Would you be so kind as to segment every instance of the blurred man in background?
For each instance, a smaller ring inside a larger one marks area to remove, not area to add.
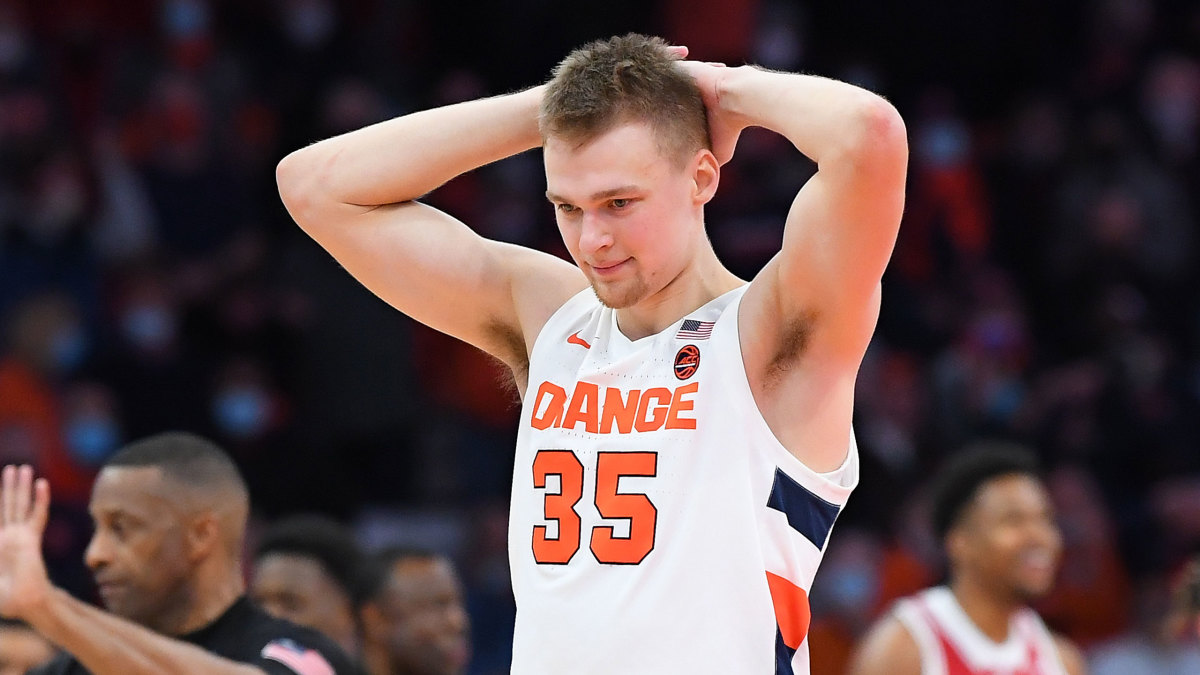
[[[22,622],[4,619],[0,619],[0,675],[23,675],[34,667],[48,662],[55,654],[54,647],[40,635]]]
[[[94,575],[106,612],[78,600],[51,584],[42,561],[41,547],[50,505],[50,484],[44,479],[34,480],[30,466],[6,466],[0,479],[0,615],[21,619],[68,653],[33,671],[39,675],[158,675],[165,672],[174,675],[338,675],[354,672],[346,656],[325,636],[268,616],[245,598],[240,560],[249,505],[246,487],[234,463],[211,442],[188,434],[172,433],[151,437],[123,448],[104,465],[96,480],[89,507],[96,528],[84,560]]]
[[[370,675],[458,675],[465,672],[470,658],[469,619],[464,602],[462,584],[450,559],[431,551],[416,549],[393,549],[379,555],[375,588],[363,611],[364,639],[363,648],[364,660]]]
[[[854,675],[916,675],[920,674],[971,675],[1010,673],[1017,675],[1080,675],[1086,671],[1082,656],[1072,643],[1051,634],[1030,604],[1051,590],[1062,549],[1061,535],[1053,519],[1051,503],[1033,455],[1021,448],[998,443],[976,446],[953,458],[935,480],[933,499],[933,524],[949,561],[949,585],[931,588],[897,602],[893,610],[871,630],[860,647],[850,672]]]
[[[251,598],[272,615],[318,631],[334,640],[352,657],[359,658],[361,646],[360,608],[370,588],[364,556],[350,532],[336,521],[317,515],[299,515],[279,521],[264,533],[257,549],[249,591]]]

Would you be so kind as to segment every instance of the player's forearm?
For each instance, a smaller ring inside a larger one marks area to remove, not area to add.
[[[262,671],[252,666],[237,663],[208,653],[196,646],[166,637],[77,600],[59,589],[54,589],[38,609],[25,617],[31,626],[52,642],[71,654],[94,675],[160,675],[165,672],[177,675],[263,675]]]
[[[876,94],[847,83],[816,76],[766,71],[755,67],[744,66],[730,69],[722,80],[718,94],[721,107],[748,126],[761,126],[787,137],[801,152],[824,167],[824,162],[848,157],[853,160],[860,156],[891,152],[905,153],[906,143],[903,121],[893,106]]]
[[[540,145],[541,141],[537,126],[537,113],[543,87],[536,87],[518,93],[473,101],[422,111],[386,121],[322,141],[292,153],[281,162],[278,169],[279,186],[287,201],[289,195],[308,200],[318,199],[353,205],[370,206],[397,203],[415,199],[462,173]]]

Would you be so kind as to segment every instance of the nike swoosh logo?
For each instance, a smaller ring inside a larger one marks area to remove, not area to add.
[[[579,331],[577,331],[571,335],[566,339],[567,343],[581,346],[587,349],[590,349],[590,344],[579,337]]]

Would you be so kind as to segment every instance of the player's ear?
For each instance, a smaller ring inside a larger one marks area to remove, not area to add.
[[[955,563],[967,556],[970,550],[970,546],[965,534],[961,528],[952,528],[946,534],[943,542],[945,551],[948,559],[951,563]]]
[[[221,543],[221,530],[218,516],[210,511],[203,511],[192,517],[185,528],[185,540],[188,557],[194,562],[203,559],[212,553]]]
[[[718,187],[720,174],[720,166],[712,152],[705,148],[703,148],[696,153],[691,163],[693,192],[693,202],[697,205],[707,204],[713,197]]]

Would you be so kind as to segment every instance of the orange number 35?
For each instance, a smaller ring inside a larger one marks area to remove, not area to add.
[[[592,529],[589,547],[598,562],[606,564],[639,564],[653,550],[658,510],[645,494],[618,492],[621,477],[654,477],[657,470],[657,452],[600,452],[597,457],[595,505],[600,516],[607,520],[629,520],[629,534],[625,537],[617,537],[613,526],[597,526]],[[534,488],[546,489],[548,476],[555,475],[560,478],[559,493],[547,493],[544,498],[545,520],[558,523],[558,537],[549,538],[547,525],[538,525],[533,528],[532,546],[535,560],[541,564],[567,564],[579,549],[581,538],[581,520],[575,508],[583,496],[583,466],[573,452],[566,450],[540,450],[535,457],[533,465]]]

